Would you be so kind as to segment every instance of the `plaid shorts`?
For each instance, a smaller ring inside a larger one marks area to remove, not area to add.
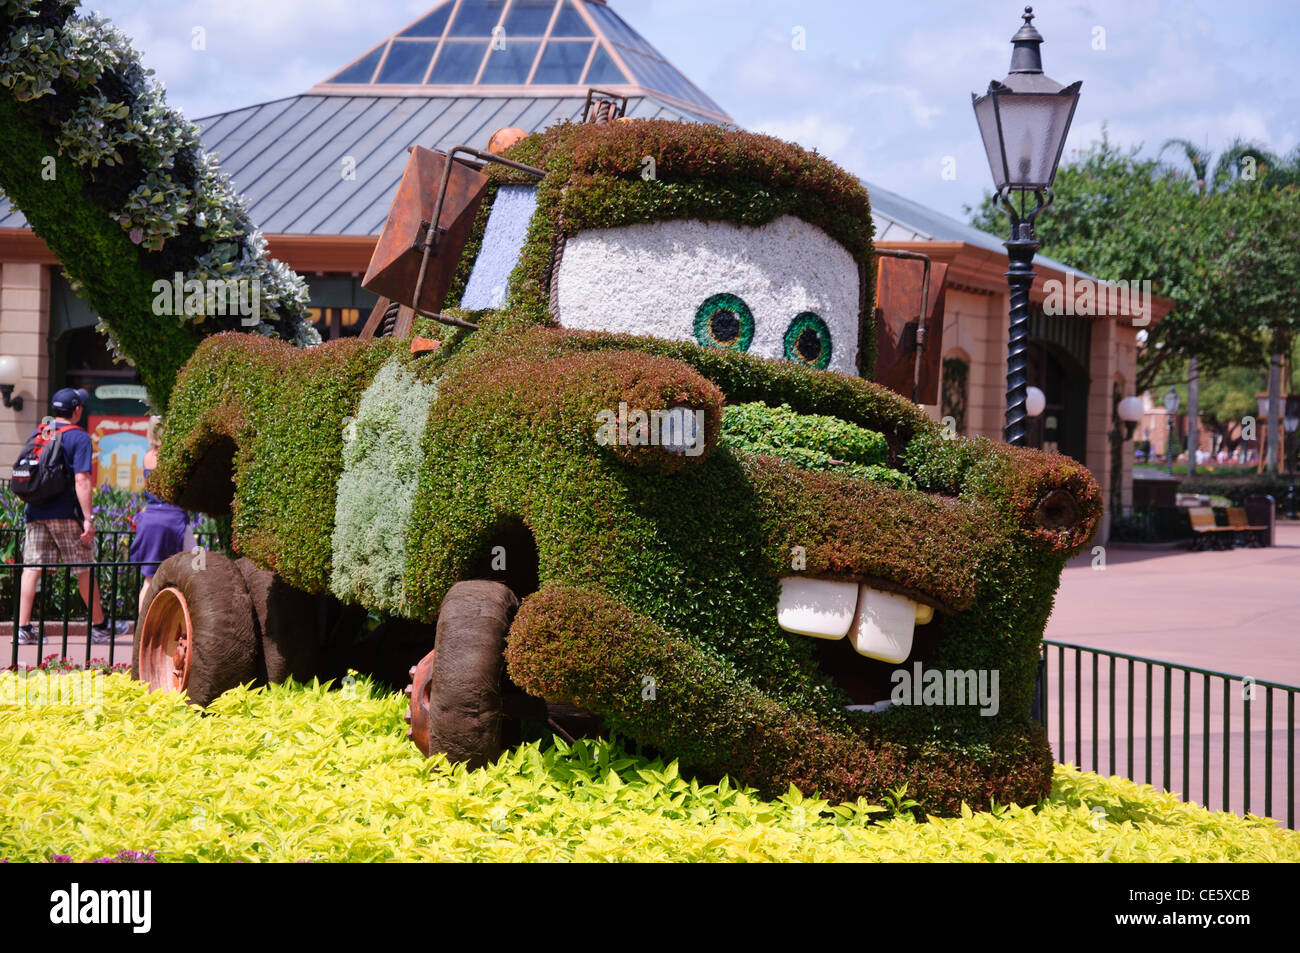
[[[80,539],[84,524],[75,519],[38,520],[27,524],[23,557],[24,562],[29,564],[80,563],[89,563],[93,561],[91,546]]]

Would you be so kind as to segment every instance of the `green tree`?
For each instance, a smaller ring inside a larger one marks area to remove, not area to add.
[[[1222,447],[1233,449],[1231,434],[1240,425],[1244,417],[1257,415],[1257,394],[1263,392],[1267,384],[1266,373],[1258,367],[1250,368],[1225,368],[1212,377],[1201,378],[1199,399],[1200,421],[1216,435],[1215,449]],[[1188,406],[1188,389],[1185,383],[1174,384],[1182,406]]]
[[[1139,155],[1141,145],[1123,151],[1104,136],[1057,173],[1054,206],[1035,223],[1043,253],[1107,280],[1151,280],[1154,293],[1175,300],[1174,310],[1148,329],[1135,383],[1138,392],[1180,383],[1188,358],[1198,356],[1201,373],[1208,378],[1233,367],[1264,367],[1277,344],[1286,344],[1300,325],[1300,308],[1294,307],[1300,284],[1293,277],[1300,266],[1300,242],[1296,241],[1298,188],[1287,183],[1300,167],[1300,149],[1283,162],[1253,146],[1236,143],[1214,165],[1207,154],[1188,155],[1191,174]],[[973,224],[998,234],[1005,230],[1005,219],[989,194],[972,215]],[[1248,153],[1256,159],[1253,179],[1243,176],[1240,159]]]

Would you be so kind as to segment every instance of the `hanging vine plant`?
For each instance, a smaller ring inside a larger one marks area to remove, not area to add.
[[[248,207],[200,144],[199,129],[165,103],[163,88],[141,64],[127,37],[98,15],[77,16],[75,0],[0,0],[0,188],[60,261],[74,286],[97,312],[115,355],[137,366],[154,404],[164,410],[176,373],[203,337],[226,330],[240,330],[308,345],[320,340],[306,318],[307,288],[299,275],[267,255],[265,239],[249,218]],[[182,282],[175,294],[160,294],[157,281],[173,283]]]

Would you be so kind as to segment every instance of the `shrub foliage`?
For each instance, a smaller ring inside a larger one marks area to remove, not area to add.
[[[959,806],[955,816],[918,823],[911,813],[860,800],[833,806],[823,796],[790,788],[769,799],[727,780],[706,784],[680,772],[678,764],[640,757],[617,741],[523,745],[475,773],[424,758],[404,739],[403,696],[378,694],[364,678],[335,691],[291,685],[229,692],[202,715],[172,695],[150,693],[121,674],[105,678],[102,709],[0,704],[0,788],[6,792],[6,809],[0,817],[0,859],[23,861],[129,855],[168,861],[608,861],[1123,861],[1300,861],[1300,836],[1269,821],[1211,812],[1125,780],[1057,767],[1050,793],[1041,803],[1007,806],[976,802]],[[17,674],[0,674],[0,698],[10,697]]]

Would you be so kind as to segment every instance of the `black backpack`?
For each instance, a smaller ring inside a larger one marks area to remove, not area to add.
[[[24,447],[12,469],[11,488],[18,497],[28,504],[41,504],[55,499],[65,492],[68,485],[67,465],[62,450],[62,435],[69,430],[77,429],[75,424],[67,424],[50,431],[48,426],[40,427]]]

